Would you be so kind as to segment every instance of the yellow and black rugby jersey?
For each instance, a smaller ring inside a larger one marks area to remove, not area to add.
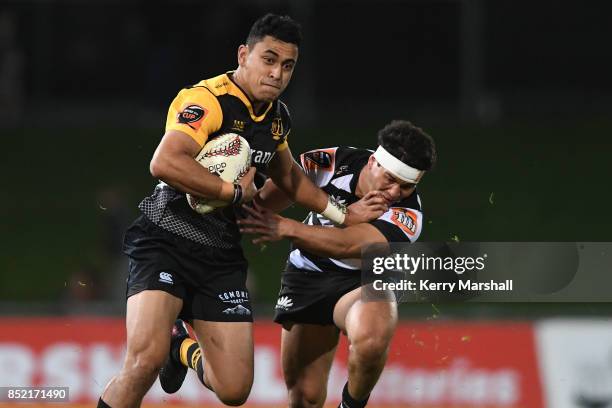
[[[231,72],[210,79],[204,80],[193,86],[181,90],[169,108],[166,124],[166,130],[179,130],[189,135],[201,146],[216,136],[227,133],[236,133],[245,138],[250,145],[252,152],[253,165],[263,171],[275,152],[287,148],[287,138],[291,130],[290,116],[286,105],[278,99],[270,103],[262,113],[257,116],[249,99],[236,83],[231,80]]]
[[[313,150],[300,155],[300,163],[306,174],[314,183],[330,195],[347,206],[359,200],[355,193],[360,173],[373,153],[371,150],[348,147],[333,147],[333,148]],[[378,218],[369,223],[375,227],[384,235],[388,242],[415,242],[421,233],[423,218],[420,198],[416,190],[413,194],[397,202],[392,203],[388,210]],[[360,259],[339,259],[320,257],[309,252],[292,247],[287,264],[287,268],[314,271],[353,271],[361,269]],[[303,222],[307,225],[334,227],[333,223],[323,216],[311,211]]]
[[[178,130],[187,134],[203,147],[207,141],[226,133],[235,133],[244,137],[250,145],[252,166],[256,167],[259,173],[265,174],[268,165],[276,152],[287,148],[287,138],[291,130],[290,116],[286,105],[279,100],[272,101],[257,117],[250,101],[242,90],[231,80],[231,72],[210,79],[204,80],[193,86],[181,90],[170,106],[166,123],[166,130]],[[159,183],[151,196],[147,197],[140,203],[139,208],[152,222],[166,230],[201,244],[213,247],[226,249],[239,248],[240,234],[237,226],[233,207],[229,206],[205,215],[200,215],[190,208],[187,202],[185,193],[177,190],[163,183]]]

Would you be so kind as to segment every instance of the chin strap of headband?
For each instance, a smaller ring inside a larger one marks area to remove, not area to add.
[[[399,179],[406,182],[417,184],[424,174],[425,171],[414,168],[406,164],[385,150],[382,146],[378,146],[378,147],[374,154],[374,157],[381,166],[390,173]]]

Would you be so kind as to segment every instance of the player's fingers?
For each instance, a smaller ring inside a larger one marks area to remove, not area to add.
[[[239,223],[240,226],[251,227],[267,227],[267,223],[261,220],[248,217],[249,218],[242,219]]]
[[[364,196],[364,200],[366,200],[380,196],[382,196],[382,192],[378,190],[374,190],[369,192]]]
[[[387,211],[388,209],[389,208],[385,205],[387,204],[377,204],[369,207],[369,210],[375,213],[376,213],[380,212],[381,214]]]
[[[266,234],[270,232],[267,228],[258,226],[249,226],[247,227],[241,227],[240,229],[240,233],[265,235]]]
[[[253,182],[256,171],[256,167],[251,167],[247,173],[242,177],[239,183],[241,184],[243,188],[247,187],[248,186]]]
[[[387,210],[382,209],[380,210],[375,210],[371,211],[372,217],[377,218],[378,218],[383,215],[386,211]]]
[[[250,206],[244,205],[242,207],[244,211],[248,213],[249,215],[250,216],[256,219],[262,219],[262,213],[254,208]]]
[[[368,205],[385,205],[387,204],[387,200],[382,196],[374,196],[369,198],[364,202]]]
[[[274,213],[267,208],[259,204],[255,203],[254,202],[254,207],[259,213],[262,217],[263,218],[270,218]]]

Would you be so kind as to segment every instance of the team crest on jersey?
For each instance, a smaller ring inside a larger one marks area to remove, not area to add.
[[[310,162],[314,164],[319,167],[326,169],[331,169],[333,160],[331,155],[329,152],[322,150],[318,150],[314,151],[308,152],[304,154],[304,158],[306,162]]]
[[[202,121],[205,117],[207,113],[206,109],[198,105],[194,104],[190,104],[183,108],[179,113],[177,117],[177,122],[186,125],[195,130],[199,129]]]
[[[282,137],[284,130],[283,124],[281,118],[276,118],[272,119],[271,132],[274,140],[278,140]]]
[[[413,211],[403,208],[391,208],[391,221],[406,233],[411,236],[415,235],[417,228],[417,215]]]

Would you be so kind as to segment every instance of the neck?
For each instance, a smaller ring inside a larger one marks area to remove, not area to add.
[[[253,110],[256,114],[267,106],[267,102],[261,101],[256,100],[253,96],[248,86],[247,87],[248,83],[243,79],[242,74],[240,67],[238,67],[231,76],[233,80],[243,92],[251,103]]]
[[[358,198],[362,198],[365,194],[366,188],[366,173],[367,163],[361,170],[359,174],[358,181],[355,190],[355,194]]]

